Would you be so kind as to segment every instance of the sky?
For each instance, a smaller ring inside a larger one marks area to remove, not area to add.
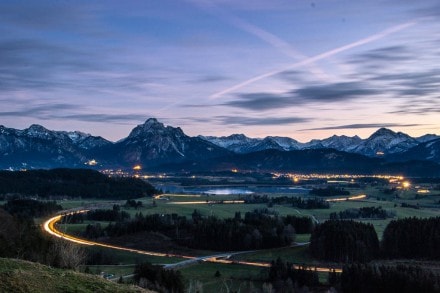
[[[181,127],[187,135],[211,135],[220,136],[241,133],[251,137],[286,136],[305,142],[315,138],[325,138],[334,134],[367,137],[381,126],[404,132],[416,137],[428,133],[440,134],[440,1],[376,0],[367,1],[313,0],[171,0],[149,1],[4,1],[0,3],[0,125],[22,129],[34,124],[40,124],[51,130],[77,130],[115,141],[127,136],[132,128],[153,116],[168,126]]]

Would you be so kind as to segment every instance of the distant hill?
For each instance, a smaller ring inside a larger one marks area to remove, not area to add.
[[[45,293],[49,292],[53,293],[86,292],[114,292],[118,293],[143,292],[153,292],[136,286],[119,284],[106,280],[97,276],[89,275],[68,270],[57,269],[36,263],[15,259],[10,259],[0,258],[0,292]]]
[[[13,194],[44,198],[64,196],[73,197],[94,198],[119,199],[129,199],[150,196],[157,192],[153,186],[143,180],[134,178],[111,178],[97,171],[88,169],[53,169],[51,170],[8,171],[0,171],[0,195]]]
[[[270,149],[262,151],[245,154],[237,154],[234,156],[215,159],[207,161],[197,162],[189,162],[181,164],[165,165],[162,170],[201,171],[220,171],[236,169],[244,171],[267,172],[275,171],[284,172],[311,173],[339,173],[362,174],[389,174],[419,177],[440,177],[440,165],[434,162],[417,160],[401,162],[389,162],[382,158],[373,158],[361,155],[339,151],[332,149],[314,149],[290,151],[283,151]]]

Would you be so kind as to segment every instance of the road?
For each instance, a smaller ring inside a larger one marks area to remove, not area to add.
[[[172,269],[185,267],[194,264],[202,262],[206,262],[230,264],[237,264],[262,267],[270,267],[270,263],[266,262],[253,262],[234,260],[229,259],[231,256],[245,253],[256,252],[257,251],[246,251],[232,252],[199,257],[177,254],[162,253],[158,252],[135,249],[98,242],[80,238],[64,233],[56,228],[56,223],[60,221],[62,217],[78,213],[84,213],[89,210],[83,209],[57,215],[44,222],[43,227],[44,231],[56,237],[64,239],[78,244],[90,246],[97,246],[146,255],[165,257],[171,257],[184,258],[186,260],[172,264],[168,264],[164,265],[164,268]],[[342,270],[337,268],[310,266],[309,267],[305,266],[294,265],[294,268],[302,268],[306,267],[321,272],[329,272],[333,271],[338,272],[342,272]],[[301,243],[297,246],[305,245],[308,243]]]

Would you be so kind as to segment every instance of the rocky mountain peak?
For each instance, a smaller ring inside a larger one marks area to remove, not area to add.
[[[137,125],[131,132],[128,138],[144,137],[154,135],[159,135],[164,136],[168,135],[179,136],[184,136],[183,132],[180,127],[175,128],[170,126],[166,126],[154,118],[148,118],[144,124]]]
[[[31,131],[46,132],[49,130],[44,127],[38,124],[32,124],[27,130]]]
[[[396,136],[397,133],[389,129],[385,128],[380,128],[371,135],[368,139],[372,139],[377,137],[390,136]]]
[[[52,133],[53,132],[40,125],[36,124],[32,124],[29,128],[23,130],[23,133],[26,135],[30,137],[34,137],[45,138],[51,136]]]

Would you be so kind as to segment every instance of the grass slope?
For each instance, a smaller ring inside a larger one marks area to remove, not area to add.
[[[0,292],[12,292],[21,293],[30,292],[34,293],[43,292],[131,292],[151,292],[138,287],[113,283],[96,276],[89,275],[67,270],[57,269],[36,263],[21,260],[0,258]]]

